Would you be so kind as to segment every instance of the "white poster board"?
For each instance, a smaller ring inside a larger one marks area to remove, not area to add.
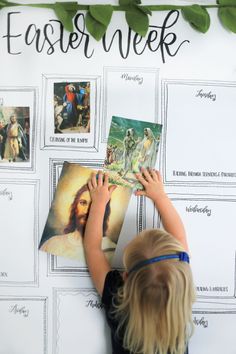
[[[192,266],[197,293],[197,301],[193,311],[193,317],[196,329],[189,348],[190,354],[205,352],[209,354],[234,353],[234,339],[236,294],[235,285],[235,254],[236,168],[234,155],[236,148],[235,138],[236,124],[235,115],[236,95],[235,36],[221,26],[215,9],[209,10],[212,25],[206,34],[201,34],[192,29],[178,11],[153,12],[146,38],[141,38],[128,28],[123,12],[114,12],[106,34],[100,42],[90,36],[85,27],[85,12],[79,10],[74,19],[74,33],[71,37],[59,22],[52,10],[22,6],[2,9],[0,13],[0,43],[1,55],[0,78],[0,119],[7,127],[14,113],[27,139],[18,142],[19,153],[16,158],[7,154],[7,135],[0,142],[0,220],[1,227],[0,276],[0,353],[72,354],[77,351],[90,354],[110,354],[110,334],[96,293],[87,269],[68,259],[49,255],[37,250],[64,161],[75,162],[94,169],[103,169],[110,123],[112,115],[162,124],[163,128],[157,167],[162,173],[166,190],[183,219],[188,235]],[[141,230],[161,226],[160,217],[149,200],[132,196],[120,236],[113,264],[117,268],[122,268],[122,253],[126,244]],[[73,122],[66,92],[70,85],[88,94],[86,108],[79,108],[79,119]],[[171,0],[172,4],[187,4],[195,2]],[[88,334],[92,331],[97,334],[92,341]],[[28,337],[33,338],[34,348],[29,344]],[[93,305],[86,307],[86,301]]]

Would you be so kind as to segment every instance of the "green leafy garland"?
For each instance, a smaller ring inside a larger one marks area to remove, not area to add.
[[[26,6],[53,9],[56,15],[63,25],[65,29],[72,33],[73,29],[73,18],[79,10],[86,11],[85,21],[88,32],[98,41],[103,37],[111,20],[114,11],[124,11],[127,23],[131,29],[141,36],[145,36],[148,30],[149,24],[149,16],[151,16],[153,11],[161,11],[180,10],[184,18],[193,28],[202,33],[206,33],[210,26],[210,17],[207,9],[212,8],[217,8],[220,21],[226,29],[236,33],[236,0],[217,0],[216,5],[200,5],[196,4],[190,5],[141,5],[141,0],[119,0],[119,5],[112,5],[108,4],[102,5],[81,5],[74,2],[58,2],[51,4],[22,4],[10,2],[4,0],[0,0],[0,9],[11,6]]]

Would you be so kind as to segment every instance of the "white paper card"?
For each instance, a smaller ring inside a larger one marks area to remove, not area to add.
[[[199,296],[216,297],[225,297],[233,296],[235,286],[234,281],[236,240],[232,233],[236,226],[235,212],[236,200],[210,197],[210,198],[193,196],[187,195],[183,196],[170,196],[174,205],[181,216],[186,229],[189,245],[191,259],[190,259],[193,272],[195,285]]]
[[[47,328],[46,323],[47,323],[46,312],[46,299],[37,297],[33,298],[29,297],[8,297],[10,298],[0,297],[0,319],[1,317],[0,326],[0,354],[47,354],[47,337],[46,332]]]
[[[4,180],[0,180],[0,207],[1,241],[4,246],[0,248],[0,284],[15,285],[25,285],[31,285],[35,284],[37,280],[38,236],[38,221],[37,208],[38,188],[37,181]]]
[[[236,85],[232,83],[223,83],[176,81],[164,81],[163,86],[164,103],[163,120],[163,127],[165,139],[163,143],[164,147],[164,174],[165,182],[175,184],[186,182],[191,183],[197,183],[236,184],[236,166],[234,162],[235,158],[236,144],[235,134],[236,126],[235,114],[236,106],[235,95],[236,97]]]
[[[209,353],[220,354],[224,353],[231,354],[235,354],[235,339],[236,317],[236,309],[232,310],[221,310],[205,311],[193,313],[193,319],[195,326],[195,331],[189,345],[189,354]],[[225,329],[223,335],[219,335],[222,333],[222,329]]]
[[[158,122],[158,69],[138,68],[130,68],[106,67],[104,70],[104,110],[102,136],[102,141],[106,141],[109,131],[112,116],[116,116],[150,122]]]

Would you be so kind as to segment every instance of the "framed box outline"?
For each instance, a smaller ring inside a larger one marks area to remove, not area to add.
[[[92,76],[75,75],[67,74],[69,75],[55,74],[42,74],[42,93],[41,114],[44,118],[41,123],[40,145],[41,150],[64,150],[87,152],[99,152],[100,128],[100,120],[101,98],[101,76],[96,75]],[[77,145],[69,144],[69,146],[50,144],[46,144],[46,123],[47,115],[46,110],[47,104],[46,100],[47,94],[47,90],[48,80],[58,80],[60,79],[65,82],[70,79],[74,81],[80,81],[78,80],[87,81],[95,81],[96,84],[95,89],[96,89],[95,96],[95,104],[94,125],[94,129],[93,144],[90,146],[75,144]]]
[[[163,181],[165,185],[174,186],[196,186],[203,187],[201,186],[228,187],[236,187],[236,182],[227,182],[205,181],[199,181],[195,180],[188,181],[169,179],[167,179],[167,164],[166,160],[167,140],[167,129],[168,123],[167,119],[168,105],[168,85],[180,85],[189,86],[198,85],[207,86],[230,87],[236,87],[236,82],[230,81],[219,81],[189,80],[182,80],[162,79],[161,84],[161,105],[162,109],[161,118],[161,124],[163,125],[162,134],[160,153],[160,157],[162,169]]]
[[[40,188],[40,181],[35,179],[36,180],[8,179],[0,179],[0,184],[2,183],[9,184],[18,185],[16,184],[23,185],[33,185],[34,187],[34,266],[33,264],[34,272],[34,281],[4,281],[0,280],[0,286],[9,287],[15,286],[26,287],[33,286],[38,287],[39,285],[39,266],[38,247],[39,225],[39,213],[38,204]]]
[[[123,71],[130,72],[151,73],[155,74],[155,103],[154,101],[155,107],[155,114],[156,120],[152,123],[158,123],[157,118],[158,120],[158,113],[159,83],[159,70],[158,68],[140,67],[125,67],[113,66],[115,67],[109,66],[105,66],[103,69],[103,112],[101,128],[102,132],[101,141],[102,143],[106,143],[108,134],[107,127],[107,100],[108,92],[109,88],[107,84],[107,77],[109,72],[125,72]]]
[[[59,308],[59,294],[67,294],[73,293],[74,295],[81,294],[85,294],[85,296],[89,296],[91,294],[96,295],[99,300],[99,296],[95,288],[61,288],[57,287],[59,288],[53,288],[53,339],[54,337],[53,346],[53,354],[58,354],[58,344],[59,336],[58,329],[60,326],[59,318],[58,317],[58,313],[60,313]]]
[[[0,295],[0,301],[42,301],[44,302],[43,307],[43,329],[44,327],[43,334],[43,345],[44,349],[42,354],[47,354],[48,352],[48,297],[36,296],[21,296],[9,295],[11,296]]]
[[[173,201],[177,200],[178,201],[206,201],[227,202],[232,202],[236,203],[236,196],[229,196],[207,195],[197,194],[191,193],[193,194],[173,193],[167,193],[169,198]],[[233,294],[229,295],[230,296],[204,295],[199,295],[197,291],[196,290],[197,298],[197,302],[199,298],[200,299],[236,299],[236,251],[235,249],[234,262],[234,266],[232,278],[233,280],[232,289],[233,287]]]
[[[66,161],[70,163],[78,163],[85,167],[96,169],[102,169],[104,164],[104,160],[99,160],[77,159],[71,159],[49,158],[49,187],[50,185],[49,194],[49,205],[51,205],[58,180],[58,170],[63,164]],[[67,275],[72,276],[78,276],[78,272],[80,276],[85,276],[89,277],[89,272],[87,268],[83,267],[77,267],[69,266],[60,268],[57,264],[57,256],[48,253],[48,275],[58,275],[63,276]]]
[[[202,309],[194,308],[192,312],[193,315],[236,315],[236,308],[231,308],[229,307],[233,305],[231,304],[222,304],[226,306],[225,308],[207,308]],[[191,345],[188,345],[188,354],[191,354]],[[217,304],[216,302],[215,304]]]

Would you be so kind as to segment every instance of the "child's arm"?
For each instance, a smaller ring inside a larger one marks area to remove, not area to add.
[[[180,217],[176,210],[171,201],[165,193],[160,173],[155,170],[149,170],[142,168],[141,171],[142,174],[136,174],[136,176],[139,181],[144,187],[144,191],[136,191],[135,195],[143,195],[149,197],[154,203],[157,209],[161,216],[162,222],[165,230],[176,238],[183,245],[186,250],[188,250],[188,246],[184,226]]]
[[[96,179],[96,174],[92,174],[92,178],[89,180],[88,185],[91,197],[92,202],[90,207],[88,219],[86,225],[83,244],[84,244],[85,255],[88,267],[91,277],[98,292],[101,296],[103,291],[105,278],[107,274],[111,269],[111,268],[102,250],[103,224],[104,217],[106,206],[110,199],[112,193],[117,186],[108,186],[108,175],[104,175],[100,170]]]

